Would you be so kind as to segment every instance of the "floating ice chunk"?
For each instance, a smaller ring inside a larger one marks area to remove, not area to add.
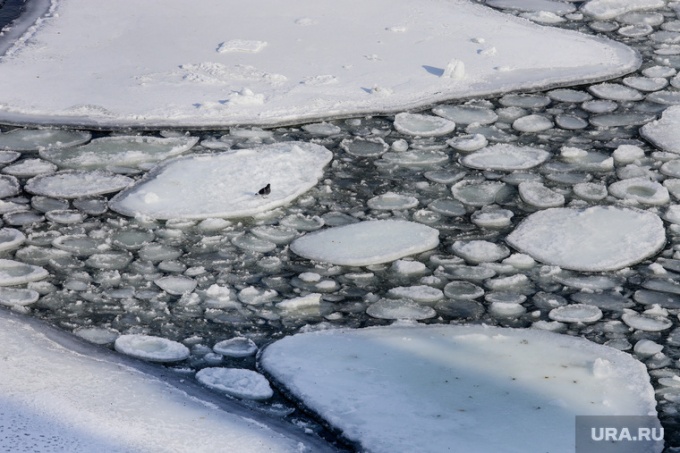
[[[417,198],[409,196],[398,194],[391,192],[386,193],[372,198],[367,201],[368,208],[379,210],[401,210],[410,209],[418,206],[419,202]]]
[[[20,231],[16,229],[12,228],[2,228],[0,231],[0,251],[12,250],[18,247],[25,242],[26,236]]]
[[[526,308],[517,302],[496,301],[492,301],[489,307],[489,311],[493,316],[503,318],[513,318],[518,317],[526,313]]]
[[[621,145],[616,148],[612,155],[616,163],[621,164],[628,164],[633,163],[640,159],[641,159],[645,156],[644,150],[637,146],[633,145]]]
[[[507,257],[510,253],[510,250],[505,246],[482,240],[474,240],[470,241],[455,241],[452,246],[452,251],[457,255],[472,263],[495,262]]]
[[[174,362],[181,361],[187,358],[190,353],[188,348],[180,343],[167,339],[159,337],[139,334],[120,335],[115,341],[114,346],[117,351],[124,354],[144,360],[155,362]]]
[[[68,225],[81,224],[86,217],[82,212],[75,210],[52,210],[45,213],[45,217],[52,222],[57,224]]]
[[[482,209],[484,210],[475,211],[471,216],[471,221],[478,226],[485,228],[503,228],[509,226],[511,223],[511,218],[515,215],[512,211],[504,209]]]
[[[507,242],[513,247],[544,263],[559,266],[566,269],[589,271],[600,271],[620,269],[639,262],[657,253],[665,243],[665,231],[661,219],[654,213],[610,206],[598,206],[581,210],[577,209],[555,208],[540,211],[530,215],[507,237]]]
[[[14,288],[0,287],[0,305],[11,306],[26,306],[34,303],[39,299],[40,295],[37,291],[30,289]]]
[[[549,97],[538,94],[506,94],[499,99],[500,104],[506,107],[514,107],[524,109],[544,108],[549,105],[551,101]],[[518,114],[517,118],[523,115],[525,111],[521,110],[515,110],[517,113],[522,112],[522,114]]]
[[[317,332],[287,337],[268,346],[261,355],[260,365],[305,405],[358,445],[359,450],[377,453],[416,451],[424,453],[447,451],[453,444],[458,451],[574,451],[573,415],[655,414],[656,402],[645,366],[626,353],[576,337],[531,329],[507,329],[483,326],[391,326],[382,328]],[[594,362],[607,361],[607,372],[594,375]],[[528,424],[543,427],[539,432],[522,430]]]
[[[465,180],[459,182],[452,186],[451,190],[454,197],[461,202],[467,205],[474,206],[483,206],[496,203],[500,198],[504,196],[504,192],[506,188],[506,184],[499,182],[481,182]]]
[[[470,152],[478,150],[484,147],[488,144],[488,140],[484,135],[480,134],[465,134],[467,135],[458,136],[451,139],[447,140],[447,144],[458,151],[466,152]]]
[[[661,119],[647,124],[640,129],[640,134],[647,140],[664,151],[680,154],[680,127],[677,126],[680,124],[680,106],[672,106],[664,110]]]
[[[12,176],[0,175],[0,198],[4,198],[12,196],[17,195],[21,190],[19,182],[16,177]]]
[[[621,318],[624,323],[634,329],[643,331],[654,332],[662,331],[670,328],[674,323],[666,317],[657,315],[642,314],[626,308]]]
[[[308,259],[342,265],[357,266],[363,266],[388,262],[407,256],[423,252],[437,247],[439,242],[437,230],[418,223],[399,220],[380,220],[378,221],[366,221],[343,226],[330,228],[322,231],[305,235],[293,241],[290,247],[293,252]]]
[[[572,4],[560,1],[546,0],[489,0],[485,3],[489,6],[497,8],[528,12],[549,12],[562,15],[574,12],[576,9]]]
[[[110,203],[111,209],[123,214],[132,216],[140,214],[159,219],[183,218],[242,217],[254,215],[286,204],[314,186],[323,173],[323,167],[332,159],[332,153],[319,145],[299,142],[284,142],[253,149],[244,149],[215,154],[177,158],[160,165],[138,183],[114,197]],[[264,197],[257,192],[268,184],[272,192]]]
[[[508,144],[497,144],[480,150],[461,158],[460,162],[464,165],[472,168],[488,170],[493,170],[512,171],[529,169],[539,165],[547,160],[551,154],[544,150],[538,148],[517,146]]]
[[[634,351],[638,356],[645,357],[649,357],[663,351],[663,346],[650,340],[642,339],[637,342],[634,347]]]
[[[656,91],[660,90],[664,88],[668,85],[668,79],[661,77],[627,77],[622,80],[625,85],[640,91]]]
[[[225,392],[228,395],[239,398],[257,400],[265,400],[273,397],[273,391],[270,386],[268,380],[261,374],[251,370],[246,369],[228,368],[205,368],[196,373],[196,379],[204,385],[214,390]]]
[[[454,281],[447,284],[444,288],[443,292],[446,297],[454,299],[472,300],[480,297],[484,295],[484,290],[480,287],[470,282],[462,281]]]
[[[302,126],[302,129],[309,133],[314,135],[327,136],[335,135],[341,133],[342,129],[336,125],[330,123],[324,122],[319,123],[313,123]]]
[[[41,149],[56,148],[65,148],[79,145],[90,140],[91,136],[90,132],[53,129],[16,129],[0,134],[0,149],[6,150],[23,151],[37,151]]]
[[[366,312],[369,316],[381,319],[398,320],[419,320],[428,319],[436,316],[436,312],[432,307],[421,305],[413,301],[406,299],[381,299],[368,306]]]
[[[55,165],[41,159],[25,159],[20,162],[3,168],[2,172],[9,175],[26,178],[44,174],[54,173],[59,168]]]
[[[470,105],[441,105],[432,109],[432,112],[437,115],[459,124],[466,124],[464,125],[475,123],[480,125],[491,124],[495,122],[498,118],[498,116],[492,109],[480,106]]]
[[[276,243],[266,240],[251,234],[245,234],[235,236],[231,241],[233,245],[243,250],[265,253],[272,251],[276,249]]]
[[[444,163],[449,160],[448,154],[440,151],[433,151],[424,150],[420,151],[388,152],[382,155],[382,159],[388,162],[399,165],[409,167],[419,167],[436,165]]]
[[[524,202],[532,206],[540,209],[551,208],[562,206],[565,202],[564,196],[546,187],[540,182],[525,181],[525,182],[520,183],[518,187],[520,196]]]
[[[48,175],[37,176],[28,180],[24,190],[34,194],[47,196],[57,198],[77,198],[86,197],[117,192],[132,184],[133,180],[125,176],[115,174],[100,170],[90,171],[80,171],[75,170],[60,172]]]
[[[262,239],[275,244],[286,244],[293,240],[298,235],[298,231],[296,229],[283,226],[274,226],[266,225],[264,226],[257,226],[250,230],[252,234]]]
[[[655,114],[650,114],[634,112],[624,112],[620,113],[616,113],[597,115],[591,116],[589,119],[590,123],[595,126],[604,128],[608,127],[629,126],[634,126],[646,124],[656,119]]]
[[[8,259],[0,259],[0,286],[12,286],[42,280],[48,276],[48,272],[44,268]]]
[[[289,229],[294,229],[298,231],[314,231],[319,229],[324,226],[325,222],[321,217],[315,216],[305,216],[301,214],[293,214],[295,215],[290,215],[284,218],[279,222],[281,227]]]
[[[387,293],[388,297],[408,299],[421,303],[433,303],[443,299],[443,294],[441,290],[425,285],[418,285],[416,286],[391,288]]]
[[[191,292],[197,287],[197,281],[188,277],[180,276],[167,276],[154,280],[154,283],[169,294],[178,295],[186,294]]]
[[[266,47],[268,43],[265,41],[251,40],[235,39],[220,43],[217,49],[217,53],[229,53],[233,52],[244,53],[257,53]]]
[[[438,116],[408,113],[400,113],[395,116],[394,125],[395,129],[404,134],[425,137],[439,136],[451,133],[455,128],[455,122],[446,119]]]
[[[258,349],[256,344],[250,339],[243,337],[235,337],[230,339],[221,341],[213,346],[213,351],[224,356],[238,358],[248,357],[254,355]]]
[[[138,167],[145,164],[154,163],[184,153],[192,148],[198,141],[199,137],[177,137],[165,138],[146,136],[113,136],[94,139],[89,144],[67,149],[47,149],[40,152],[41,157],[64,168],[79,169],[111,168],[116,167]]]
[[[133,259],[133,255],[127,252],[119,251],[112,251],[104,253],[97,253],[90,256],[85,262],[87,266],[99,269],[116,270],[125,268]]]
[[[538,12],[528,12],[520,14],[520,17],[531,20],[538,23],[543,24],[558,24],[566,21],[567,20],[554,13],[543,11]]]
[[[367,138],[357,137],[350,139],[344,139],[339,146],[349,154],[356,157],[378,157],[388,151],[389,147],[381,137],[373,138]]]
[[[593,113],[605,113],[612,112],[618,108],[618,104],[611,100],[593,100],[582,103],[581,107],[588,112]]]
[[[628,12],[649,9],[661,8],[666,5],[664,0],[636,0],[634,3],[627,0],[590,0],[581,7],[581,11],[599,20],[607,20]]]
[[[393,262],[390,268],[396,274],[402,276],[424,275],[427,271],[427,267],[422,263],[418,261],[406,260],[398,260]]]
[[[539,132],[553,128],[554,126],[553,122],[544,116],[535,114],[519,117],[512,124],[512,128],[520,132],[530,132],[532,133]]]
[[[608,82],[589,86],[588,91],[595,96],[601,99],[617,101],[638,101],[643,99],[644,97],[638,90],[622,85]]]
[[[595,322],[602,318],[603,315],[601,310],[596,306],[581,304],[572,304],[555,308],[550,311],[549,314],[550,319],[560,322],[569,323],[590,323]]]
[[[582,129],[588,126],[588,121],[582,118],[573,115],[565,114],[560,114],[555,117],[555,121],[558,126],[564,129],[571,130],[577,130]]]
[[[285,300],[276,304],[276,307],[282,310],[289,311],[305,310],[306,309],[318,307],[321,303],[321,299],[322,295],[318,293],[312,293],[307,295],[295,298]]]
[[[84,339],[89,342],[99,345],[107,345],[113,343],[120,334],[117,332],[109,329],[98,327],[87,327],[78,329],[73,332],[76,336]]]
[[[666,188],[657,182],[641,177],[643,178],[631,178],[615,182],[608,187],[609,192],[618,198],[629,200],[633,200],[644,205],[662,205],[667,204],[670,200],[669,192]]]

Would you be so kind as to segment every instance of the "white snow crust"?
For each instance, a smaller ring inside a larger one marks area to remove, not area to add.
[[[323,173],[323,168],[332,158],[332,153],[325,148],[315,144],[299,142],[284,142],[257,148],[236,150],[213,154],[187,156],[170,160],[158,166],[137,183],[114,197],[110,203],[111,209],[128,216],[143,215],[158,219],[172,219],[176,218],[199,219],[218,217],[226,218],[250,216],[285,205],[315,185]],[[257,193],[269,183],[271,187],[271,193],[265,196]]]
[[[348,438],[359,443],[362,450],[374,453],[463,451],[468,452],[574,452],[574,415],[656,415],[654,392],[644,365],[626,353],[579,338],[531,329],[514,329],[479,326],[392,326],[355,330],[342,329],[296,335],[282,339],[265,348],[260,358],[260,365],[281,385]]]
[[[177,388],[155,376],[131,367],[123,358],[112,358],[115,354],[104,354],[93,349],[82,352],[70,349],[55,341],[53,331],[27,323],[0,310],[0,356],[4,357],[0,382],[0,424],[3,428],[0,438],[0,451],[64,452],[81,453],[101,452],[130,453],[161,451],[213,452],[217,450],[249,453],[274,452],[285,453],[324,450],[320,445],[273,430],[251,412],[231,413],[223,410],[208,399],[200,399],[195,392]]]
[[[419,223],[400,220],[377,220],[375,221],[366,221],[328,229],[303,236],[292,242],[290,247],[293,252],[308,259],[342,265],[355,266],[363,266],[389,262],[407,256],[423,252],[437,247],[439,243],[439,231]]]
[[[585,209],[553,208],[537,212],[526,218],[506,239],[511,246],[541,262],[572,270],[591,271],[617,270],[637,263],[657,253],[664,246],[666,239],[665,230],[661,219],[654,213],[612,206],[596,206]]]
[[[0,42],[0,49],[9,48],[0,61],[0,119],[6,122],[53,123],[94,126],[217,126],[247,124],[271,125],[350,115],[402,111],[449,99],[602,80],[630,72],[639,66],[639,57],[627,46],[602,38],[538,25],[465,0],[419,0],[416,15],[409,0],[336,1],[302,0],[291,3],[262,0],[232,4],[217,0],[201,0],[200,4],[178,0],[153,0],[144,2],[93,0],[53,0],[50,10],[34,24],[27,23],[24,35],[17,39],[15,31]]]

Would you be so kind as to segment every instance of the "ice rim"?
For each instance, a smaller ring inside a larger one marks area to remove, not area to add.
[[[42,114],[28,114],[13,112],[5,106],[0,106],[0,124],[21,127],[41,127],[82,128],[105,131],[129,130],[150,131],[162,129],[201,130],[211,130],[237,126],[252,126],[271,128],[305,124],[323,120],[328,121],[363,116],[387,116],[406,111],[413,112],[425,111],[436,105],[453,101],[461,102],[482,97],[486,98],[513,93],[528,93],[590,84],[618,78],[638,70],[642,64],[642,58],[638,51],[624,44],[605,37],[589,35],[590,39],[608,45],[623,63],[619,66],[611,66],[611,71],[592,77],[568,75],[538,82],[519,83],[515,82],[510,89],[502,84],[494,89],[473,87],[465,95],[447,94],[439,87],[406,96],[397,103],[374,109],[359,107],[350,107],[335,113],[302,113],[298,111],[270,118],[256,118],[260,115],[251,115],[250,119],[237,118],[211,122],[204,118],[197,121],[182,119],[115,119]],[[18,43],[28,41],[38,31],[40,22],[55,11],[58,5],[58,0],[27,0],[25,10],[4,31],[0,38],[0,63],[7,52]],[[572,33],[581,33],[540,24],[541,27]],[[494,8],[483,5],[478,6],[497,12]],[[523,69],[529,72],[533,69]]]
[[[222,394],[209,389],[195,380],[187,379],[185,375],[173,371],[156,363],[151,363],[122,354],[108,348],[95,345],[70,333],[59,329],[42,320],[10,311],[7,307],[0,307],[0,319],[16,322],[55,343],[57,347],[76,354],[81,354],[91,359],[113,363],[123,368],[157,379],[172,388],[207,407],[215,407],[224,412],[261,423],[276,433],[299,441],[301,445],[308,446],[319,452],[337,453],[341,451],[334,444],[334,439],[329,440],[292,429],[289,423],[282,419],[269,416],[265,413],[250,408],[236,399],[225,398]]]

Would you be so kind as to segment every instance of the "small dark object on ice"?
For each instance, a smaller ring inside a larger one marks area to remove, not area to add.
[[[258,191],[258,194],[263,196],[268,195],[271,193],[271,189],[270,184],[267,184],[267,185]]]

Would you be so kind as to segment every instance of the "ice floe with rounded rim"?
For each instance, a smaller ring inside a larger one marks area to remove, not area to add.
[[[18,247],[25,242],[26,236],[19,230],[12,228],[2,228],[0,231],[0,251],[12,250]]]
[[[302,404],[359,444],[360,449],[380,453],[399,451],[442,452],[454,444],[462,451],[495,451],[500,444],[505,451],[552,450],[556,444],[565,446],[564,451],[574,450],[573,416],[582,414],[613,415],[621,414],[656,415],[656,401],[646,366],[628,354],[581,338],[533,329],[512,329],[482,326],[450,326],[394,325],[367,329],[336,329],[287,337],[266,347],[260,356],[260,364],[275,380],[301,400]],[[521,428],[527,424],[545,427],[542,431],[529,433]],[[516,433],[510,437],[505,430],[488,430],[489,426],[501,425]],[[352,364],[337,360],[338,356],[352,357]],[[401,434],[397,436],[384,436],[386,432]],[[422,376],[428,376],[428,384],[424,385]],[[486,422],[478,425],[479,416]],[[508,412],[516,415],[509,420]],[[457,377],[453,386],[451,376]],[[368,397],[373,404],[365,404]]]
[[[144,164],[154,163],[183,153],[189,150],[198,142],[199,138],[186,136],[169,138],[146,136],[112,136],[97,138],[84,145],[70,148],[48,149],[40,151],[41,157],[63,168],[80,169],[87,169],[121,167],[138,167]]]
[[[34,303],[38,301],[40,294],[36,291],[31,289],[4,287],[0,287],[0,305],[11,306],[26,306]]]
[[[41,280],[47,277],[49,274],[47,270],[39,266],[24,263],[8,259],[0,259],[0,286],[13,286]]]
[[[661,8],[665,6],[665,0],[640,0],[633,2],[626,0],[590,0],[584,3],[580,10],[585,13],[599,20],[608,20],[629,12],[641,10]]]
[[[565,202],[565,197],[561,194],[545,186],[543,183],[535,181],[527,181],[520,183],[518,187],[520,196],[524,202],[536,208],[542,209],[562,206]]]
[[[196,379],[204,385],[214,390],[224,392],[228,395],[239,398],[257,400],[265,400],[273,397],[273,391],[267,379],[262,374],[246,369],[210,367],[203,369],[196,373]]]
[[[655,181],[642,177],[619,180],[611,184],[608,189],[611,194],[618,198],[635,201],[641,204],[655,206],[667,204],[670,200],[670,196],[667,188]]]
[[[655,213],[613,206],[594,206],[584,209],[562,208],[551,208],[534,213],[527,217],[506,239],[511,246],[541,262],[566,269],[597,272],[620,269],[637,263],[656,254],[664,245],[666,241],[665,229],[661,220]],[[618,225],[613,230],[610,225]]]
[[[65,148],[79,145],[90,140],[92,133],[85,131],[81,131],[58,129],[28,129],[18,128],[0,134],[0,150],[27,151],[38,151],[42,149],[50,149]]]
[[[181,343],[160,337],[141,334],[128,334],[119,336],[115,341],[114,346],[118,352],[140,359],[155,362],[174,362],[181,361],[189,357],[190,352],[188,348]]]
[[[567,323],[590,323],[595,322],[602,318],[603,315],[601,310],[597,306],[582,304],[571,304],[554,308],[549,312],[548,316],[555,321]]]
[[[455,122],[439,116],[426,115],[422,114],[410,113],[400,113],[395,116],[394,125],[395,129],[403,134],[415,136],[428,137],[439,136],[448,134],[454,130],[456,126]]]
[[[472,263],[476,263],[493,262],[498,261],[510,255],[510,251],[506,246],[483,240],[471,240],[469,241],[455,241],[451,247],[453,252],[457,255]]]
[[[552,154],[542,149],[533,147],[519,146],[508,144],[497,144],[485,148],[465,156],[460,159],[461,164],[472,168],[486,170],[500,170],[505,171],[526,170],[537,166],[546,161]]]
[[[680,154],[680,126],[680,106],[672,106],[664,110],[660,119],[649,123],[643,126],[640,130],[640,134],[647,140],[664,151]]]
[[[171,219],[175,218],[198,219],[213,217],[229,218],[250,216],[285,205],[314,186],[323,174],[323,169],[333,156],[326,148],[312,143],[294,142],[283,142],[251,149],[241,149],[215,154],[181,157],[162,163],[131,187],[115,196],[109,203],[112,210],[128,216],[144,215],[157,219]],[[260,196],[259,191],[269,184],[271,192]]]
[[[155,279],[154,283],[167,293],[173,295],[180,295],[192,292],[197,287],[197,281],[188,277],[176,275],[172,275]]]
[[[367,201],[367,206],[372,209],[379,210],[401,210],[410,209],[416,207],[419,203],[418,199],[412,196],[404,195],[391,192],[386,193],[372,198]]]
[[[473,105],[442,105],[433,108],[432,112],[437,115],[454,122],[467,125],[468,124],[476,123],[481,125],[494,123],[498,119],[498,115],[490,108]]]
[[[353,266],[363,266],[389,262],[407,256],[430,250],[439,245],[438,230],[418,223],[401,220],[376,220],[374,221],[365,221],[338,227],[333,227],[318,232],[310,233],[295,240],[291,243],[290,247],[293,252],[308,259],[335,264]]]
[[[89,197],[117,192],[127,187],[134,182],[128,177],[100,170],[88,171],[68,170],[52,174],[39,176],[34,177],[28,180],[25,186],[25,190],[33,194],[47,196],[57,198],[65,198],[69,199],[74,198]]]
[[[254,355],[258,349],[257,345],[250,339],[245,337],[235,337],[230,339],[224,340],[217,343],[213,346],[213,351],[224,356],[238,358],[248,357]]]
[[[380,319],[397,320],[422,320],[435,317],[437,313],[434,308],[426,305],[422,305],[408,299],[381,299],[368,306],[366,312],[369,316]]]

